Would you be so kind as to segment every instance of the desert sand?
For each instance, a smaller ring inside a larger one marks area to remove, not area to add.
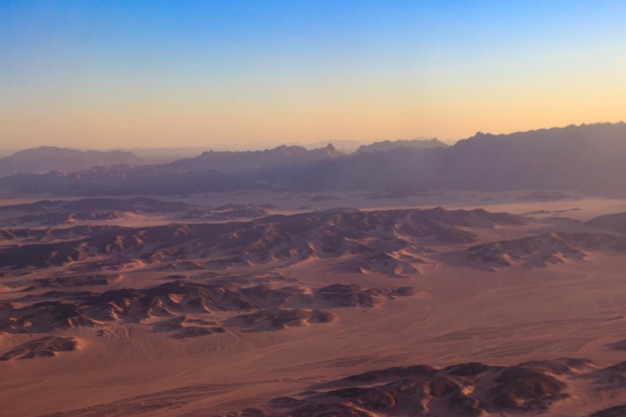
[[[57,198],[62,203],[29,205],[39,199],[1,202],[0,263],[0,414],[10,416],[422,416],[498,415],[595,416],[624,415],[626,400],[626,289],[623,272],[626,268],[626,233],[589,219],[626,211],[626,199],[522,192],[516,193],[441,193],[398,198],[390,196],[268,193],[205,195],[187,198],[104,202]]]

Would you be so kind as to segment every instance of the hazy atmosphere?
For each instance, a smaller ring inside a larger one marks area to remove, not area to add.
[[[368,143],[376,140],[427,137],[450,141],[469,137],[477,131],[502,133],[573,124],[620,121],[626,106],[625,3],[621,1],[189,1],[4,1],[0,3],[0,134],[2,147],[13,149],[49,145],[86,149],[181,146],[197,146],[220,149],[258,148],[286,143],[304,144],[342,139]]]
[[[626,417],[626,1],[182,1],[0,1],[0,417]]]

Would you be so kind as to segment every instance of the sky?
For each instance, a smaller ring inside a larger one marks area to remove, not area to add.
[[[192,146],[219,149],[261,148],[281,144],[348,140],[367,143],[379,140],[431,137],[452,141],[472,136],[476,132],[503,133],[577,124],[626,120],[626,1],[496,0],[451,1],[285,0],[218,0],[74,1],[1,0],[0,5],[0,148],[20,149],[44,145],[91,149]]]

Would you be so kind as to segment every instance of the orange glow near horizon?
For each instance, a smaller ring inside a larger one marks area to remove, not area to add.
[[[54,9],[55,21],[45,12],[22,5],[6,13],[7,36],[0,40],[0,52],[6,51],[8,65],[0,67],[0,138],[2,147],[13,149],[47,145],[81,148],[112,148],[194,146],[241,149],[341,140],[367,142],[432,136],[448,142],[470,137],[476,132],[506,133],[574,124],[624,121],[626,104],[626,63],[623,51],[626,35],[619,17],[622,6],[579,4],[566,10],[538,2],[523,9],[496,3],[489,9],[462,6],[450,9],[433,4],[410,7],[365,7],[355,15],[355,5],[318,8],[310,15],[276,2],[267,10],[249,4],[251,16],[265,16],[257,22],[248,20],[237,7],[216,8],[201,2],[191,8],[142,10],[94,9],[84,5],[85,22],[73,20],[78,12],[68,5]],[[110,33],[111,23],[122,25],[119,33]],[[269,31],[267,24],[272,22],[277,26]]]

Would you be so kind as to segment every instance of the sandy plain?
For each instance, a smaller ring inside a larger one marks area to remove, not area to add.
[[[403,268],[391,270],[380,267],[345,268],[360,255],[349,252],[330,252],[293,261],[286,257],[211,268],[198,254],[199,267],[190,269],[181,261],[142,261],[117,257],[125,266],[104,274],[119,277],[104,284],[55,287],[43,287],[47,279],[104,273],[85,269],[101,256],[53,265],[16,268],[7,260],[0,268],[0,301],[18,309],[49,297],[71,298],[74,293],[150,288],[173,280],[204,284],[245,278],[246,287],[259,282],[274,290],[295,287],[305,292],[337,284],[367,289],[413,288],[407,296],[374,295],[375,304],[325,304],[321,307],[334,318],[320,323],[305,318],[281,327],[267,326],[263,320],[242,324],[240,311],[212,309],[202,318],[222,324],[225,331],[179,338],[161,328],[171,318],[199,319],[197,312],[140,315],[134,311],[123,312],[133,320],[100,320],[93,324],[19,330],[5,326],[0,333],[0,355],[45,335],[71,339],[77,343],[73,351],[55,351],[52,357],[16,358],[0,361],[0,416],[146,416],[289,415],[290,409],[277,406],[276,398],[316,398],[315,393],[349,376],[374,370],[423,364],[441,369],[457,364],[473,362],[506,367],[529,361],[581,358],[592,362],[569,373],[546,372],[566,382],[565,396],[552,398],[546,407],[498,408],[487,398],[481,415],[589,416],[601,410],[626,404],[626,384],[606,368],[626,360],[626,307],[626,252],[611,247],[587,246],[568,241],[571,253],[552,247],[554,240],[539,244],[533,253],[506,255],[509,265],[475,257],[467,250],[478,245],[544,235],[562,240],[556,233],[597,232],[583,222],[604,214],[626,212],[626,199],[582,196],[573,194],[521,192],[515,193],[443,193],[397,198],[359,194],[231,194],[160,198],[200,207],[240,204],[267,205],[267,214],[294,215],[342,207],[371,211],[427,209],[440,206],[449,211],[483,208],[489,212],[505,212],[527,217],[523,224],[472,224],[455,227],[476,236],[472,241],[446,242],[428,235],[410,241],[428,248],[428,253],[405,252],[372,231],[361,241],[394,256]],[[3,229],[68,228],[81,225],[144,228],[173,224],[226,223],[230,220],[183,219],[182,213],[127,213],[107,220],[74,220],[53,226],[19,221],[21,210],[6,210],[1,212]],[[305,415],[422,415],[437,416],[460,415],[435,397],[424,410],[356,407],[362,414],[311,412]],[[294,296],[278,307],[306,310],[317,306]],[[28,238],[3,238],[0,249],[34,243]],[[621,233],[603,229],[602,233],[621,238]],[[2,206],[17,204],[15,200],[3,199]],[[471,386],[479,398],[483,386]],[[64,291],[64,295],[49,295],[51,290]],[[420,261],[403,261],[409,254]]]

